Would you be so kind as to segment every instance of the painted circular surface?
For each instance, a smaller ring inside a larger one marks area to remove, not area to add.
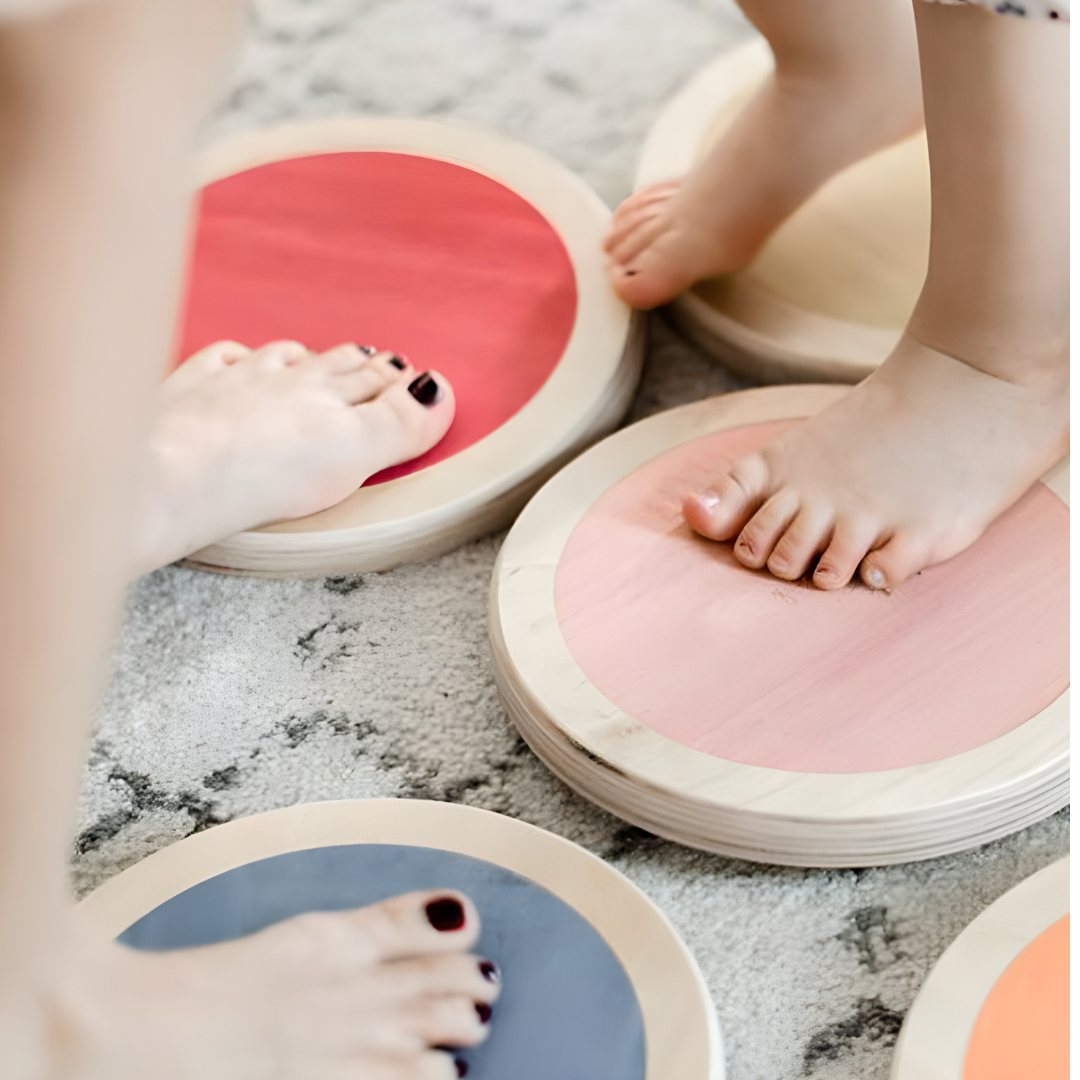
[[[484,860],[436,849],[384,844],[358,844],[308,849],[260,860],[215,876],[175,896],[133,924],[118,940],[140,949],[163,949],[209,944],[243,936],[297,914],[362,906],[418,889],[457,888],[471,897],[482,917],[482,935],[475,953],[494,960],[503,971],[503,992],[495,1005],[490,1038],[480,1047],[455,1052],[469,1063],[469,1080],[643,1080],[645,1073],[644,1027],[639,1005],[626,973],[598,932],[577,911],[528,879]]]
[[[962,1080],[1019,1080],[1022,1076],[1044,1080],[1069,1080],[1069,916],[1065,916],[1042,933],[1021,952],[1000,977],[988,996],[976,1020],[965,1056]]]
[[[1048,488],[1038,483],[966,552],[921,574],[887,596],[856,584],[833,594],[746,569],[733,558],[731,544],[716,544],[692,533],[681,517],[681,497],[710,483],[737,457],[760,447],[791,425],[786,421],[752,425],[693,440],[657,457],[602,494],[574,529],[557,567],[554,590],[559,627],[573,658],[593,685],[620,709],[669,739],[724,759],[774,769],[811,773],[873,772],[939,760],[986,743],[1027,721],[1068,688],[1068,509]]]
[[[202,193],[178,359],[222,338],[254,347],[276,339],[295,339],[318,351],[349,341],[392,349],[407,356],[419,371],[434,367],[450,379],[457,399],[457,416],[447,436],[426,455],[378,474],[367,483],[386,481],[448,458],[490,434],[522,408],[544,384],[563,355],[575,321],[577,297],[573,266],[558,234],[535,208],[500,182],[464,166],[423,156],[367,151],[315,155],[266,164],[209,184]]]

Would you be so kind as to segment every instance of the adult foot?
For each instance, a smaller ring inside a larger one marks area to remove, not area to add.
[[[784,434],[759,452],[740,458],[711,488],[687,497],[682,504],[686,520],[695,531],[715,541],[735,540],[734,554],[747,568],[765,568],[784,581],[801,578],[813,567],[812,583],[825,590],[844,587],[857,571],[872,589],[891,589],[922,569],[960,553],[1068,451],[1068,354],[1054,364],[1042,365],[1028,381],[1011,381],[935,350],[906,335],[893,355],[871,376],[834,405]]]
[[[189,359],[162,383],[137,523],[136,564],[139,573],[163,565],[237,532],[276,520],[307,516],[341,501],[378,470],[415,458],[436,444],[446,432],[454,416],[455,401],[449,383],[434,371],[419,375],[402,357],[347,343],[317,356],[296,342],[274,342],[254,351],[234,342],[216,342]]]
[[[499,973],[493,964],[469,953],[479,935],[479,917],[466,897],[452,892],[412,893],[352,912],[307,914],[226,944],[151,954],[82,939],[73,963],[71,953],[41,1005],[46,1065],[40,1074],[55,1080],[270,1080],[451,1080],[461,1074],[452,1049],[478,1044],[487,1036],[492,1004],[499,995]]]
[[[635,193],[616,210],[605,244],[612,283],[619,296],[634,307],[651,308],[668,301],[701,279],[745,268],[774,230],[823,183],[842,168],[917,131],[921,125],[921,87],[910,3],[901,12],[895,3],[858,4],[837,0],[809,6],[765,0],[742,7],[766,35],[776,56],[776,69],[726,134],[684,180],[654,184]]]

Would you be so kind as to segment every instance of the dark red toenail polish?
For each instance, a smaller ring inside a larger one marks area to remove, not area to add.
[[[489,960],[481,960],[478,965],[481,974],[485,980],[491,983],[497,983],[501,981],[501,975],[499,969],[495,963]]]
[[[461,928],[465,922],[465,912],[461,903],[456,899],[448,897],[434,900],[427,904],[425,910],[428,920],[435,929],[441,932],[455,931]]]
[[[369,357],[376,355],[378,351],[375,346],[367,345],[359,345],[357,349]]]
[[[468,1063],[462,1059],[456,1058],[454,1062],[457,1071],[457,1075],[459,1078],[467,1076],[468,1071]]]
[[[475,1007],[480,1020],[482,1024],[488,1024],[492,1015],[492,1009],[489,1004],[482,1002],[476,1002]]]
[[[439,402],[442,398],[442,389],[428,371],[417,377],[408,387],[408,391],[418,402],[426,407],[431,407]]]
[[[395,354],[388,358],[388,363],[399,370],[404,370],[406,366],[406,362],[399,355]]]

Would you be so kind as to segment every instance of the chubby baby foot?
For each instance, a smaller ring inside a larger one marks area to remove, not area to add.
[[[136,562],[138,573],[152,569],[241,531],[276,520],[308,516],[341,501],[377,471],[423,454],[444,436],[454,416],[454,397],[448,382],[435,372],[417,373],[405,359],[393,353],[345,343],[318,356],[296,342],[283,341],[252,350],[231,341],[208,346],[183,364],[162,384],[137,519]]]
[[[468,899],[457,892],[412,893],[354,911],[301,915],[246,938],[208,947],[147,954],[84,940],[44,1003],[43,1030],[54,1034],[48,1049],[54,1080],[271,1080],[451,1080],[464,1074],[464,1065],[453,1050],[485,1040],[501,981],[496,965],[469,952],[479,936],[479,917]]]
[[[783,580],[795,580],[812,571],[812,583],[823,589],[841,589],[858,572],[868,587],[889,590],[924,568],[954,556],[974,542],[987,526],[1068,452],[1068,369],[1063,362],[1052,376],[1013,383],[905,337],[881,368],[837,403],[776,439],[762,450],[739,459],[708,488],[685,497],[682,510],[691,528],[712,540],[734,541],[734,554],[747,568],[766,569]]]
[[[910,6],[888,0],[863,5],[830,1],[808,5],[764,0],[742,6],[771,42],[777,68],[728,131],[685,179],[655,184],[638,191],[619,206],[604,244],[613,288],[623,300],[638,308],[651,308],[671,300],[699,280],[747,267],[777,226],[838,170],[919,130],[922,120],[919,71]]]

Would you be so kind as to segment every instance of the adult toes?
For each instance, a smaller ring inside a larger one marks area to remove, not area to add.
[[[828,591],[842,588],[850,582],[857,571],[860,563],[880,537],[880,526],[869,518],[841,518],[833,532],[830,542],[819,560],[812,579],[815,586]]]
[[[455,408],[453,391],[448,381],[437,372],[427,371],[409,380],[401,379],[392,383],[374,399],[356,406],[358,416],[363,422],[363,438],[374,440],[383,459],[382,468],[408,461],[427,451],[445,435],[453,419]]]
[[[769,475],[767,464],[761,455],[755,454],[739,459],[715,486],[683,497],[682,508],[685,519],[694,531],[710,539],[721,541],[734,539],[765,499]]]
[[[798,495],[790,489],[784,489],[767,500],[741,530],[734,546],[734,553],[737,559],[750,569],[761,569],[766,565],[778,541],[801,509]]]
[[[500,995],[501,983],[497,967],[486,959],[465,953],[431,954],[392,962],[384,965],[382,972],[385,982],[384,993],[388,1000],[404,1000],[426,995],[431,996],[459,995],[476,1002],[490,1005]]]
[[[473,1046],[483,1041],[488,1036],[491,1011],[485,1004],[481,1010],[471,998],[463,996],[417,998],[400,1005],[402,1021],[406,1029],[429,1047],[456,1047]]]
[[[357,938],[356,949],[366,954],[367,961],[383,962],[416,957],[431,953],[463,952],[471,948],[479,935],[480,921],[474,906],[465,895],[452,890],[407,893],[367,907],[343,914]]]
[[[175,387],[191,384],[226,368],[251,354],[252,350],[237,342],[228,340],[212,343],[188,357],[165,380],[166,384]]]
[[[358,351],[362,363],[354,369],[337,372],[333,376],[334,385],[349,404],[356,405],[373,399],[395,382],[403,380],[410,381],[414,374],[406,359],[391,351],[383,351],[369,357]]]
[[[261,369],[269,371],[279,370],[283,368],[300,362],[312,356],[312,351],[298,341],[282,340],[268,343],[263,345],[251,353],[250,360],[258,365]]]
[[[766,562],[767,569],[776,577],[790,581],[797,580],[805,575],[814,559],[826,548],[833,526],[833,515],[831,507],[812,506],[801,508],[776,542]]]
[[[872,589],[888,591],[896,587],[931,563],[929,544],[920,539],[898,532],[879,548],[869,553],[860,563],[859,572],[864,583]]]

